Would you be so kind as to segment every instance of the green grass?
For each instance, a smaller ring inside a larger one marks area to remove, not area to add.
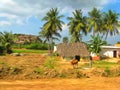
[[[101,60],[102,61],[96,61],[93,63],[93,67],[100,68],[109,68],[113,67],[118,66],[118,64],[114,62],[109,62]]]
[[[103,69],[107,68],[111,68],[114,67],[119,66],[117,63],[113,62],[109,62],[102,60],[98,60],[100,61],[94,61],[92,65],[93,68],[105,68]],[[88,63],[82,66],[83,67],[90,67],[90,64]]]
[[[22,49],[13,49],[13,52],[16,53],[42,53],[40,54],[48,53],[48,50],[36,50],[24,49],[26,50]]]

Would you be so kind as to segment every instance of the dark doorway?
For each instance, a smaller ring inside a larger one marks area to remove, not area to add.
[[[113,57],[116,58],[117,56],[117,51],[113,51]]]
[[[80,61],[80,56],[78,55],[76,55],[75,58],[76,59],[79,61]]]

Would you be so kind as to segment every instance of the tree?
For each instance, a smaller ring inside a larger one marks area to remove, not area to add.
[[[82,35],[81,37],[82,33],[86,35],[87,34],[86,25],[87,18],[86,17],[82,15],[82,11],[80,10],[75,10],[73,13],[74,16],[72,17],[68,17],[69,23],[68,23],[70,35],[71,35],[71,40],[72,38],[73,42],[78,42],[82,41]]]
[[[101,48],[102,45],[106,45],[108,43],[106,41],[102,40],[102,39],[99,35],[95,36],[92,36],[91,34],[91,39],[88,43],[88,50],[91,52],[96,54],[97,56],[99,54],[102,49]]]
[[[120,44],[120,41],[118,41],[117,44]]]
[[[52,47],[53,39],[59,39],[54,36],[60,37],[60,35],[58,31],[58,30],[62,31],[62,24],[64,24],[64,22],[60,20],[63,16],[64,15],[59,15],[58,9],[56,8],[52,8],[52,10],[51,8],[49,12],[47,12],[46,16],[41,20],[45,21],[45,23],[42,28],[42,32],[41,30],[40,35],[41,35],[46,38],[46,39],[48,42],[49,46],[48,47],[51,55],[52,51]]]
[[[101,14],[99,10],[95,8],[92,8],[94,9],[90,12],[87,13],[89,14],[88,21],[88,30],[90,33],[93,29],[93,35],[97,34],[95,33],[99,34],[101,26]]]
[[[7,53],[11,53],[12,52],[11,48],[11,44],[12,45],[14,41],[12,40],[14,40],[14,36],[13,36],[12,32],[2,32],[4,33],[0,32],[0,41],[1,41],[0,45],[5,48],[5,49]]]
[[[107,36],[105,37],[105,41],[106,40],[109,33],[111,36],[118,34],[119,34],[119,32],[118,28],[120,25],[118,20],[119,16],[119,14],[110,10],[109,9],[108,13],[104,13],[103,22],[102,26],[104,26],[103,31],[103,35]]]
[[[63,43],[68,43],[69,41],[68,37],[63,37]]]

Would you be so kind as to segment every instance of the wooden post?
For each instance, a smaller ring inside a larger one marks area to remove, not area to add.
[[[92,56],[90,56],[90,68],[92,68]]]

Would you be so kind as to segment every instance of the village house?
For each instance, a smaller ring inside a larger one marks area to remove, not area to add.
[[[115,58],[119,58],[120,56],[119,57],[120,51],[120,47],[118,46],[102,46],[102,51],[100,52],[100,56],[105,57]]]
[[[57,49],[57,52],[60,56],[65,57],[73,57],[77,56],[82,57],[89,57],[90,54],[89,53],[87,49],[86,44],[85,44],[81,42],[76,42],[78,43],[63,43],[58,45],[57,48],[58,49],[55,48],[56,51]]]

